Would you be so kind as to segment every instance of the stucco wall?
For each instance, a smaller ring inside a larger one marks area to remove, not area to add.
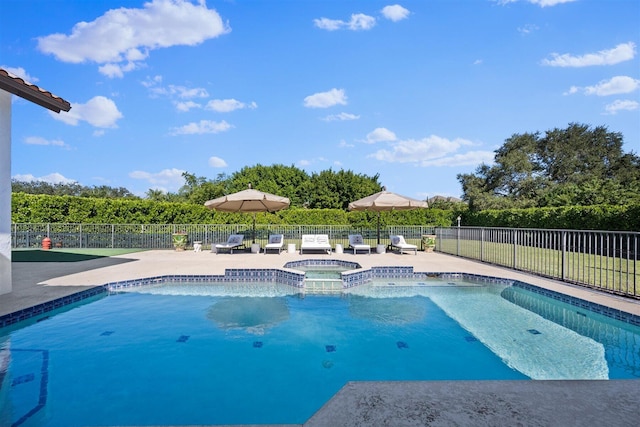
[[[4,90],[0,90],[0,294],[11,292],[12,288],[11,277],[11,99],[12,95]]]

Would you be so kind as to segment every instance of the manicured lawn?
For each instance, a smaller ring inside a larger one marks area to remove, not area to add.
[[[87,248],[79,249],[53,249],[49,250],[35,249],[22,249],[12,250],[12,262],[75,262],[88,260],[107,257],[143,251],[140,249],[91,249]]]

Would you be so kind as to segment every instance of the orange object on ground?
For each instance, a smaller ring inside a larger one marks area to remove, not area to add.
[[[44,250],[48,250],[51,249],[52,245],[51,239],[49,237],[45,237],[42,241],[42,247]]]

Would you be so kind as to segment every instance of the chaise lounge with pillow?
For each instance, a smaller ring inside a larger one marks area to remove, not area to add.
[[[279,255],[284,248],[284,235],[282,234],[277,234],[275,235],[270,235],[269,238],[268,243],[264,246],[264,251],[265,255],[269,250],[277,250]]]
[[[218,253],[222,250],[223,251],[228,250],[232,254],[234,249],[245,248],[245,244],[243,243],[244,235],[238,234],[231,234],[226,243],[219,243],[212,245],[212,252]]]
[[[402,235],[391,235],[390,237],[391,241],[391,245],[392,249],[396,247],[401,255],[405,251],[414,251],[414,254],[417,255],[417,246],[407,243]]]
[[[312,250],[315,251],[325,251],[329,254],[333,253],[332,252],[332,248],[329,242],[328,234],[320,234],[316,235],[303,235],[301,244],[300,249],[301,256],[305,250],[308,251]]]
[[[356,255],[358,251],[367,251],[370,256],[371,252],[371,246],[364,243],[363,235],[359,234],[352,234],[348,236],[349,240],[349,247],[353,249],[353,254]]]

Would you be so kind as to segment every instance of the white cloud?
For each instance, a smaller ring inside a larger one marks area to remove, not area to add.
[[[568,3],[576,1],[577,0],[528,0],[530,3],[538,5],[542,7],[554,6],[559,4]]]
[[[376,128],[366,136],[366,138],[363,142],[371,144],[378,142],[386,142],[393,141],[397,140],[395,133],[385,128]]]
[[[538,5],[541,7],[546,7],[555,6],[559,4],[568,3],[572,2],[577,0],[525,0],[532,4]],[[517,2],[519,0],[495,0],[499,5],[504,5]]]
[[[322,17],[324,18],[314,19],[314,25],[319,28],[329,31],[333,31],[338,30],[344,26],[346,22],[339,20],[334,20]]]
[[[360,14],[353,14],[348,24],[348,28],[355,31],[362,30],[368,30],[374,27],[376,23],[376,19],[374,17],[359,13]]]
[[[39,79],[35,77],[29,75],[24,68],[20,67],[11,67],[4,65],[0,65],[0,67],[11,74],[18,77],[22,79],[28,83],[35,84]]]
[[[614,115],[621,111],[632,111],[640,109],[640,105],[637,101],[631,100],[615,100],[615,101],[605,106],[605,114]]]
[[[30,174],[17,174],[11,177],[12,179],[23,182],[32,182],[37,181],[46,182],[52,184],[70,184],[78,181],[76,181],[65,177],[61,174],[56,172],[50,174],[39,177],[35,177],[34,175]]]
[[[409,10],[397,4],[393,5],[389,5],[384,7],[381,12],[385,18],[395,22],[405,19],[409,16],[410,12]]]
[[[152,50],[180,45],[193,46],[232,31],[215,10],[207,8],[205,1],[200,1],[196,4],[183,0],[153,0],[145,3],[143,9],[125,8],[112,9],[91,22],[78,22],[72,29],[69,35],[57,33],[38,38],[38,48],[42,53],[54,55],[60,61],[74,63],[94,62],[101,65],[100,72],[110,77],[121,77],[124,72],[137,68]]]
[[[146,181],[155,186],[160,186],[178,189],[183,184],[184,180],[182,174],[186,171],[179,169],[173,168],[171,169],[165,169],[158,172],[133,171],[129,173],[129,177],[135,179]]]
[[[603,65],[611,65],[630,60],[635,57],[636,49],[636,45],[632,42],[618,44],[615,48],[587,54],[580,56],[576,56],[569,54],[563,54],[551,53],[551,59],[543,59],[542,65],[562,67],[579,67]]]
[[[342,113],[331,115],[326,116],[321,120],[330,121],[342,121],[357,120],[361,117],[360,116],[354,114],[342,112]]]
[[[214,168],[223,168],[228,166],[226,162],[226,161],[221,158],[214,156],[213,156],[209,158],[208,162],[209,166],[213,167]]]
[[[469,152],[447,156],[438,159],[430,160],[425,160],[419,163],[421,167],[435,166],[445,166],[449,167],[468,166],[476,166],[482,163],[487,164],[494,164],[495,152],[491,151],[469,151]]]
[[[304,106],[310,108],[327,108],[338,104],[343,105],[347,105],[347,98],[343,89],[338,89],[334,88],[329,91],[318,93],[308,96],[304,98]]]
[[[117,128],[116,122],[124,116],[118,109],[114,101],[102,96],[96,96],[88,101],[86,104],[79,104],[71,103],[71,110],[68,112],[61,111],[60,113],[48,112],[52,117],[67,124],[75,126],[81,121],[85,121],[94,127],[103,128]]]
[[[539,30],[539,27],[533,24],[527,24],[523,26],[518,28],[517,30],[522,34],[526,35],[538,30]]]
[[[31,145],[42,145],[47,146],[51,145],[52,146],[67,147],[64,141],[55,139],[54,140],[50,140],[40,137],[34,136],[26,137],[24,140],[25,143]]]
[[[223,100],[217,99],[208,102],[205,108],[218,112],[230,112],[239,109],[243,109],[248,108],[253,109],[257,108],[257,104],[254,102],[247,104],[234,99],[225,99]]]
[[[477,151],[473,151],[465,153],[457,153],[462,147],[474,145],[471,141],[460,139],[451,140],[434,135],[418,140],[403,140],[391,143],[391,149],[385,149],[379,150],[367,156],[382,161],[392,163],[412,163],[422,166],[449,166],[472,165],[493,160],[494,152]]]
[[[350,21],[337,20],[326,18],[313,19],[315,27],[329,31],[333,31],[345,28],[355,31],[362,30],[368,30],[374,27],[376,23],[376,19],[371,16],[359,13],[360,14],[352,14]]]
[[[309,166],[311,163],[311,161],[303,159],[298,162],[298,165],[302,167],[307,166]]]
[[[582,92],[586,95],[608,96],[610,95],[630,93],[636,91],[640,86],[640,80],[625,76],[616,76],[608,80],[601,80],[598,84],[581,88],[573,85],[565,95],[574,93]]]
[[[351,148],[356,146],[354,144],[350,144],[345,141],[346,140],[341,140],[339,144],[338,145],[339,148]]]
[[[162,76],[156,76],[154,77],[147,77],[147,79],[140,83],[147,88],[152,96],[165,96],[171,98],[176,98],[181,100],[199,98],[206,98],[210,96],[206,89],[197,87],[191,88],[179,85],[172,85],[162,86]]]
[[[195,108],[201,108],[201,105],[195,102],[191,101],[187,101],[185,102],[176,102],[175,105],[177,110],[181,112],[187,112]]]
[[[202,134],[214,134],[226,131],[234,127],[224,120],[220,122],[206,120],[202,120],[199,122],[192,122],[186,125],[179,127],[174,128],[169,135],[175,136],[179,135]]]

